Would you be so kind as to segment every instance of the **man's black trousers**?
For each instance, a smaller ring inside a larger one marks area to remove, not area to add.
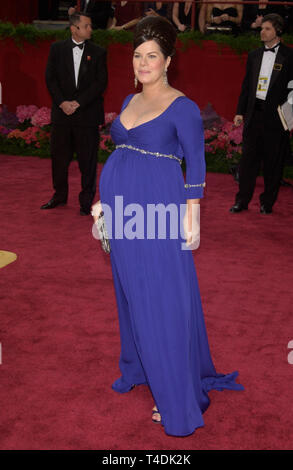
[[[236,196],[236,202],[240,203],[244,206],[247,206],[252,198],[257,177],[262,164],[264,179],[264,190],[260,196],[260,204],[265,206],[266,209],[271,209],[277,198],[283,171],[284,163],[289,151],[289,133],[282,130],[266,129],[264,122],[264,110],[260,109],[255,109],[248,129],[243,132],[243,141],[242,156],[239,169],[239,191]]]
[[[98,125],[95,127],[88,127],[64,125],[53,125],[51,133],[52,179],[53,177],[53,185],[55,192],[53,198],[60,202],[67,202],[68,192],[68,168],[75,151],[76,153],[81,175],[81,191],[79,195],[79,199],[80,207],[85,210],[89,210],[95,197],[96,189],[97,156],[99,145],[99,138]]]

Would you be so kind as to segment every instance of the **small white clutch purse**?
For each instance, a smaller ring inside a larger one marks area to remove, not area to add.
[[[105,252],[105,253],[109,254],[111,250],[110,245],[110,243],[106,227],[104,213],[102,210],[95,224],[97,228],[102,247]]]

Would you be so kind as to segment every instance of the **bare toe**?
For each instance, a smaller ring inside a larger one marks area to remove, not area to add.
[[[161,421],[161,416],[156,406],[154,406],[152,410],[152,421],[158,423],[162,422]]]

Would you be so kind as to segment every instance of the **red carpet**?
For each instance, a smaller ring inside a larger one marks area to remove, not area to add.
[[[177,438],[166,436],[161,426],[153,424],[151,420],[152,399],[146,386],[140,386],[124,396],[111,391],[111,384],[118,377],[119,337],[116,308],[109,260],[91,234],[91,218],[79,216],[78,197],[80,178],[76,163],[72,164],[70,172],[70,195],[68,207],[42,212],[39,207],[51,197],[50,161],[36,158],[0,156],[1,209],[0,248],[18,254],[17,261],[1,269],[1,327],[2,363],[0,367],[0,400],[1,406],[0,449],[163,449],[292,449],[292,433],[293,411],[292,404],[293,366],[288,363],[288,343],[293,337],[292,305],[293,265],[293,188],[282,188],[272,216],[260,216],[257,197],[262,186],[260,181],[248,212],[231,215],[228,210],[233,201],[237,186],[230,175],[208,174],[206,195],[202,205],[201,247],[195,256],[212,354],[218,371],[225,373],[238,369],[245,392],[210,392],[211,405],[204,416],[205,426],[189,437]]]

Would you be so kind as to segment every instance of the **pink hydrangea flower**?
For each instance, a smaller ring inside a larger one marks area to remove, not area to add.
[[[45,107],[41,107],[41,108],[37,110],[34,114],[31,119],[31,123],[35,126],[42,127],[51,123],[51,111],[49,108]]]
[[[216,134],[216,132],[215,131],[210,129],[206,129],[204,132],[204,136],[206,140],[211,138],[215,136]]]
[[[228,142],[229,138],[229,136],[223,132],[220,132],[217,137],[219,142],[223,143]]]
[[[23,123],[25,120],[30,119],[31,119],[38,109],[38,107],[34,105],[28,105],[30,106],[22,105],[18,105],[16,111],[16,115],[20,123]]]
[[[105,113],[105,125],[106,125],[112,122],[117,116],[118,115],[114,112],[110,113]]]
[[[242,143],[242,139],[243,125],[240,126],[235,128],[229,132],[229,136],[230,140],[232,140],[236,145],[240,145],[238,144]]]
[[[108,150],[107,146],[106,145],[107,140],[110,140],[111,139],[110,135],[108,135],[102,134],[100,138],[100,148],[104,150]]]
[[[234,126],[233,122],[228,121],[224,123],[222,127],[222,131],[228,133],[232,131]]]
[[[205,130],[205,140],[208,141],[205,145],[205,151],[210,153],[215,154],[217,150],[221,150],[225,152],[226,158],[231,159],[238,153],[239,155],[242,151],[241,145],[242,143],[242,138],[243,126],[236,127],[233,122],[228,121],[222,117],[220,125],[216,128]]]

